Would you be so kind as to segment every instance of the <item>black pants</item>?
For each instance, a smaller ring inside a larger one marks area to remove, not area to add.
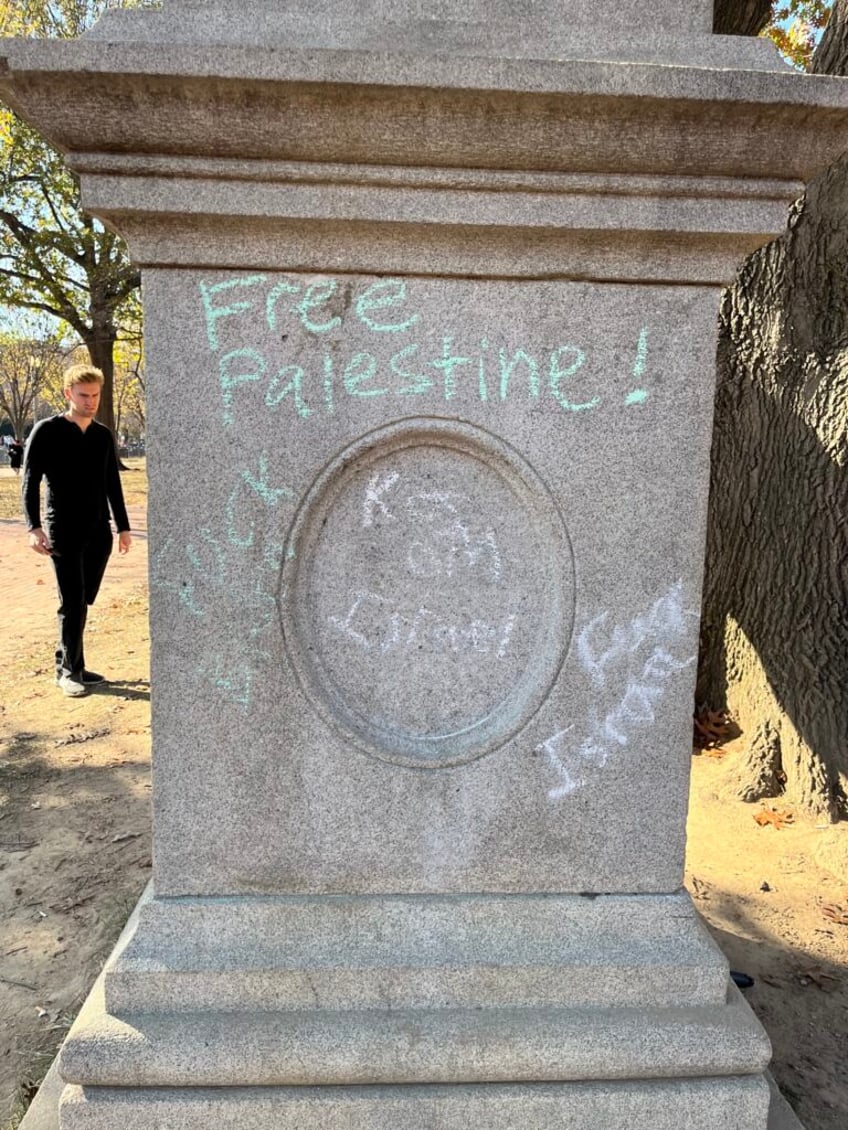
[[[59,645],[56,652],[56,665],[57,677],[66,674],[80,676],[85,666],[83,639],[88,607],[95,601],[112,548],[112,534],[108,525],[95,529],[82,537],[51,539],[54,549],[52,560],[55,571],[60,601],[58,611],[59,633]]]

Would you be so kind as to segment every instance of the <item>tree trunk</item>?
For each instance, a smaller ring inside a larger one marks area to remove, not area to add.
[[[95,326],[93,333],[84,339],[92,364],[102,371],[104,379],[97,419],[115,433],[114,404],[114,348],[116,333],[113,327],[103,327]]]
[[[122,458],[115,426],[114,403],[114,347],[117,334],[111,322],[107,328],[95,329],[93,334],[84,339],[92,364],[102,371],[104,378],[100,402],[97,415],[97,419],[111,430],[119,469],[124,471],[128,469]]]
[[[717,394],[698,694],[699,703],[713,709],[727,709],[751,740],[747,759],[727,767],[737,794],[753,800],[782,787],[788,800],[815,815],[835,819],[848,814],[848,446],[848,167],[848,155],[811,184],[804,198],[794,206],[786,234],[747,259],[734,287],[725,292],[720,319]],[[848,0],[841,0],[821,47],[834,68],[844,72],[848,49]]]
[[[757,35],[769,21],[772,5],[771,0],[715,0],[714,13],[714,33],[721,34],[751,36]]]

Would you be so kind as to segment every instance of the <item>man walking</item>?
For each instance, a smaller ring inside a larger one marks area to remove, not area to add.
[[[59,646],[56,652],[56,682],[65,695],[76,697],[86,694],[91,686],[104,682],[104,677],[85,668],[83,638],[88,606],[95,601],[112,547],[112,534],[109,523],[109,506],[119,534],[119,552],[126,555],[132,542],[122,490],[113,436],[108,428],[96,421],[104,375],[91,365],[80,364],[67,368],[62,384],[68,411],[37,423],[29,438],[24,458],[23,505],[29,531],[29,543],[35,552],[52,557],[59,593]],[[46,528],[41,528],[40,483],[46,478]]]

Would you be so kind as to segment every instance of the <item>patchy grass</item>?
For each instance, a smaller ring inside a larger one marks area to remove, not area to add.
[[[22,519],[21,496],[21,478],[8,474],[8,469],[4,468],[5,473],[0,479],[0,519]]]
[[[128,457],[123,460],[126,470],[121,473],[121,478],[125,500],[127,507],[138,506],[146,506],[147,500],[147,486],[146,463],[145,457]]]
[[[74,1015],[64,1012],[44,1016],[44,1026],[24,1044],[13,1048],[12,1054],[18,1062],[19,1082],[10,1104],[8,1114],[0,1125],[0,1130],[17,1130],[52,1063],[74,1019]]]

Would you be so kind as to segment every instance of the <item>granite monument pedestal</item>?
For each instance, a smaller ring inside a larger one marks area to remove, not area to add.
[[[109,12],[80,43],[8,43],[2,89],[9,101],[68,151],[89,209],[126,236],[143,273],[148,368],[154,776],[154,882],[61,1051],[63,1129],[433,1127],[755,1130],[767,1126],[769,1045],[681,887],[719,293],[745,254],[779,231],[803,181],[845,146],[848,97],[841,81],[792,75],[765,42],[714,38],[709,2],[658,3],[649,34],[632,31],[639,4],[539,3],[226,4],[170,1],[161,12]]]

